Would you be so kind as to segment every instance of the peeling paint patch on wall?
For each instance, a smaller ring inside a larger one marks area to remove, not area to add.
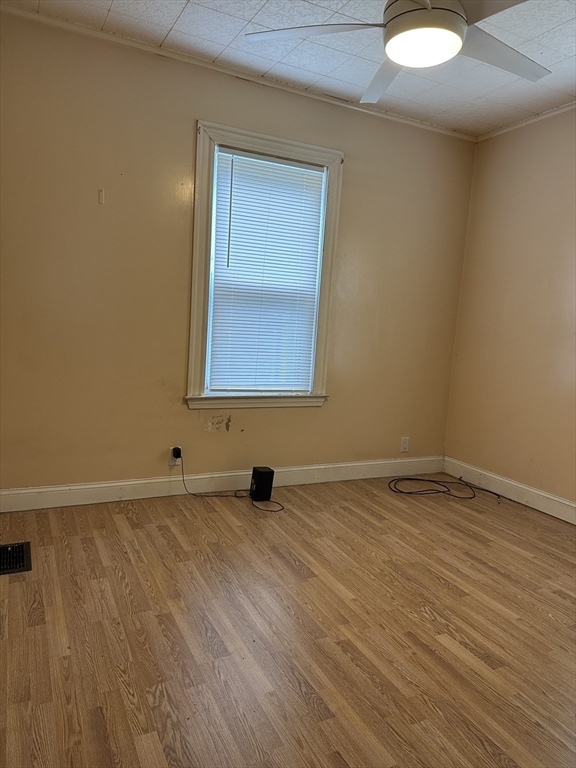
[[[228,433],[232,424],[232,417],[230,416],[226,417],[219,415],[210,418],[206,423],[204,430],[207,432],[219,432],[225,429]]]

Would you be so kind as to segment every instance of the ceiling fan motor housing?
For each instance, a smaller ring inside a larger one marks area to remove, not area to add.
[[[405,32],[420,28],[436,28],[448,30],[459,36],[464,41],[468,27],[466,14],[460,0],[431,0],[431,11],[414,0],[388,0],[384,13],[383,21],[385,25],[384,32],[384,40],[385,44],[394,37]]]

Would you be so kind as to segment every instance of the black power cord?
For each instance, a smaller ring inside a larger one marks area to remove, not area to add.
[[[478,491],[495,496],[500,504],[501,496],[497,493],[493,492],[479,486],[474,485],[460,478],[456,481],[440,480],[416,476],[408,476],[404,477],[398,477],[389,481],[388,486],[393,492],[406,495],[421,496],[440,494],[446,495],[453,498],[465,500],[470,500],[476,497],[476,491]],[[401,484],[415,482],[428,484],[428,487],[408,488],[402,488]],[[454,491],[458,488],[468,489],[469,493],[465,495]]]
[[[204,497],[208,498],[212,497],[221,498],[229,497],[236,498],[249,498],[249,491],[223,492],[225,493],[218,492],[196,493],[191,492],[187,487],[185,479],[184,461],[182,452],[180,450],[180,456],[175,458],[180,458],[181,462],[181,472],[183,485],[187,494],[196,497]],[[286,508],[279,502],[271,501],[265,503],[276,505],[276,508],[272,509],[261,506],[253,500],[251,500],[253,506],[262,511],[278,513],[282,511]]]

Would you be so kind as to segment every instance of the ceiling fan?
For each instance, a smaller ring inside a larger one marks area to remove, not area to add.
[[[459,54],[510,72],[528,80],[537,81],[551,72],[478,27],[476,23],[504,10],[520,4],[527,0],[386,0],[382,23],[342,23],[294,27],[245,34],[251,42],[298,38],[375,28],[383,30],[386,57],[361,99],[361,103],[377,103],[404,66],[412,68],[424,68],[439,65]]]

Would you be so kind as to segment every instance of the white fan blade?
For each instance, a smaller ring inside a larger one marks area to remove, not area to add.
[[[380,67],[373,78],[361,99],[359,103],[366,103],[375,104],[384,94],[390,85],[403,68],[388,59],[387,58]]]
[[[298,38],[342,32],[346,32],[376,28],[384,28],[384,23],[373,24],[363,23],[351,23],[349,24],[331,24],[303,26],[249,33],[245,35],[246,39],[255,42],[262,40],[280,40]]]
[[[414,0],[416,3],[429,10],[432,10],[431,1],[432,0]]]
[[[471,25],[507,9],[524,2],[527,0],[460,0],[467,16],[468,24]]]
[[[477,26],[471,26],[468,30],[464,44],[461,50],[462,55],[494,66],[534,82],[549,74],[550,71],[494,37]]]

